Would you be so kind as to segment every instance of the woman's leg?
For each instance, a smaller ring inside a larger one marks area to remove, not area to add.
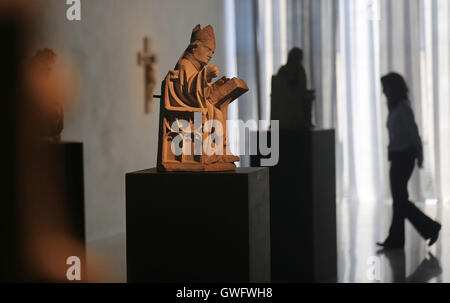
[[[392,164],[391,169],[394,168],[393,173],[391,176],[391,186],[394,203],[393,228],[394,239],[404,240],[404,219],[407,218],[424,239],[429,239],[435,232],[439,225],[439,224],[428,217],[413,203],[409,201],[409,195],[407,189],[408,182],[413,172],[415,164],[415,158],[413,154],[405,153],[402,157],[397,157]]]
[[[414,203],[410,202],[408,197],[407,201],[404,206],[404,212],[405,216],[424,239],[428,239],[433,236],[436,231],[436,229],[440,229],[440,224],[439,224],[424,214]],[[410,168],[410,172],[408,176],[408,182],[412,174],[415,164],[415,158],[413,158],[412,164],[409,164],[408,173]]]
[[[411,202],[408,202],[406,209],[406,216],[415,228],[424,239],[428,239],[433,236],[437,229],[439,229],[439,224],[427,216],[418,208]]]
[[[389,233],[388,242],[397,246],[403,246],[404,242],[404,222],[406,215],[406,211],[408,200],[407,184],[412,171],[409,161],[400,155],[398,156],[392,156],[391,160],[390,175],[390,183],[393,202],[393,214],[392,221]]]

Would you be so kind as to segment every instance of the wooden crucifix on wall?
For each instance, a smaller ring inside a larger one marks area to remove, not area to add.
[[[144,76],[145,98],[145,113],[150,113],[151,109],[151,102],[153,99],[153,93],[156,85],[156,81],[154,65],[157,61],[156,55],[149,50],[151,45],[149,37],[144,37],[144,50],[138,53],[138,65],[144,67]]]

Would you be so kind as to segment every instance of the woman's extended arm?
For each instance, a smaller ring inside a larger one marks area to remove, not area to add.
[[[423,166],[423,146],[421,138],[419,134],[418,126],[415,121],[414,114],[409,104],[405,104],[404,109],[401,115],[402,122],[404,126],[407,133],[408,138],[414,147],[417,154],[418,160],[418,165],[421,169]]]

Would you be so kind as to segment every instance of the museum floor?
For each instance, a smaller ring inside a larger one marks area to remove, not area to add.
[[[387,234],[389,227],[391,215],[391,206],[383,203],[373,204],[340,203],[338,208],[338,264],[339,282],[368,282],[367,274],[374,262],[380,262],[380,282],[450,282],[450,242],[443,239],[449,239],[450,205],[432,204],[417,204],[426,214],[442,223],[443,227],[438,241],[433,247],[428,248],[425,242],[408,222],[405,226],[406,234],[405,252],[393,251],[388,254],[377,254],[376,241],[382,241]],[[430,252],[434,258],[429,255]]]
[[[437,218],[443,226],[439,241],[432,248],[428,248],[425,243],[410,224],[406,222],[406,244],[404,252],[397,251],[387,254],[377,254],[376,241],[383,240],[389,227],[391,212],[390,205],[382,203],[375,204],[369,203],[355,203],[343,202],[338,204],[337,210],[338,234],[338,282],[378,282],[396,282],[450,282],[450,242],[442,239],[450,239],[449,231],[450,215],[450,205],[430,204],[422,204],[423,210],[433,218]],[[95,250],[109,257],[110,263],[113,267],[110,274],[105,282],[126,282],[126,273],[125,234],[120,234],[110,238],[88,243],[88,258],[91,251]],[[379,269],[374,281],[369,280],[374,268]]]

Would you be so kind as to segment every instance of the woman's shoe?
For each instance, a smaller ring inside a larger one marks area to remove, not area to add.
[[[431,246],[437,241],[439,234],[440,231],[442,226],[440,225],[442,224],[436,223],[437,224],[433,233],[429,239],[429,243],[428,246]]]
[[[375,244],[377,245],[384,248],[385,249],[403,249],[404,247],[404,243],[396,242],[388,240],[386,240],[386,241],[382,243],[378,242]]]

